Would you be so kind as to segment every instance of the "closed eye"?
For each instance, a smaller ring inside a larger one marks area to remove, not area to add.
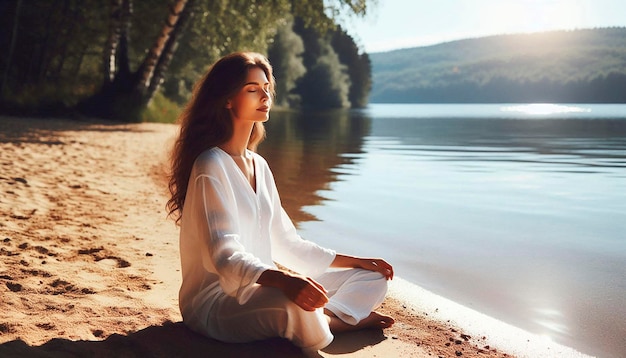
[[[253,93],[258,91],[258,90],[262,88],[262,90],[268,93],[269,93],[270,89],[270,84],[268,83],[264,83],[262,87],[258,82],[250,82],[245,85],[247,88],[247,92]]]

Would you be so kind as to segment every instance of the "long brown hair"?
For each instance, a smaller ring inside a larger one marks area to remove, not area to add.
[[[249,70],[256,67],[261,68],[265,73],[270,83],[270,94],[274,94],[275,83],[271,66],[266,58],[261,54],[249,52],[237,52],[226,56],[217,61],[196,85],[191,100],[179,117],[180,131],[171,155],[171,170],[169,178],[169,189],[172,196],[167,203],[168,214],[175,218],[176,224],[180,221],[187,191],[189,178],[196,158],[204,151],[224,143],[233,136],[233,122],[229,111],[226,107],[227,101],[231,98],[243,87]],[[257,145],[265,138],[265,130],[262,122],[255,122],[247,149],[256,150]]]

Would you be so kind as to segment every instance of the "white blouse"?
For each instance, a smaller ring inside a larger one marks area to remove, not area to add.
[[[258,286],[256,282],[263,271],[276,267],[275,262],[306,276],[314,277],[324,272],[335,258],[335,252],[303,239],[298,235],[292,222],[282,207],[272,173],[266,161],[258,154],[248,151],[253,158],[256,182],[255,192],[233,158],[217,146],[202,153],[195,161],[190,178],[181,220],[180,241],[180,250],[182,270],[182,283],[179,295],[179,304],[184,318],[195,315],[198,311],[209,312],[213,302],[222,292],[237,299],[240,304],[245,303]]]

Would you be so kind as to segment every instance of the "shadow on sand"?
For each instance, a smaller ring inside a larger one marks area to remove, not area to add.
[[[274,339],[244,344],[230,344],[224,343],[204,337],[190,330],[181,322],[174,323],[167,322],[160,326],[152,326],[126,335],[114,334],[102,341],[75,341],[58,338],[53,339],[39,346],[30,346],[22,340],[14,340],[0,345],[0,357],[54,358],[61,357],[194,357],[231,357],[235,358],[258,357],[266,357],[289,358],[306,357],[300,349],[284,339]],[[377,344],[386,339],[381,330],[365,330],[338,335],[332,344],[322,351],[332,355],[352,353],[369,346]]]

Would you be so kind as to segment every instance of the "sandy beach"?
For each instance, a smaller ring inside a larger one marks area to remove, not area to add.
[[[182,324],[177,302],[180,275],[178,249],[178,229],[165,213],[167,194],[165,171],[168,150],[178,129],[175,125],[147,123],[123,124],[98,121],[0,117],[0,296],[0,357],[64,357],[68,356],[115,357],[300,357],[303,353],[287,341],[278,339],[247,344],[224,344],[193,333]],[[431,317],[430,313],[413,307],[399,297],[389,295],[380,311],[395,315],[397,323],[386,331],[372,330],[340,335],[319,355],[326,357],[512,357],[510,353],[492,345],[486,336],[468,334],[456,325]]]

